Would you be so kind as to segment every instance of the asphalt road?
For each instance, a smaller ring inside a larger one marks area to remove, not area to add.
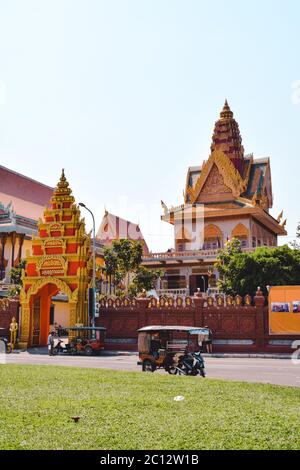
[[[267,383],[300,387],[300,364],[293,364],[292,360],[288,359],[246,358],[223,358],[207,357],[205,359],[207,378],[213,378],[253,382]],[[50,365],[84,367],[111,369],[116,370],[141,371],[141,366],[137,365],[138,356],[134,354],[109,355],[92,357],[80,356],[71,356],[63,355],[50,357],[46,354],[35,351],[28,351],[24,352],[16,352],[5,356],[6,363],[40,365]]]

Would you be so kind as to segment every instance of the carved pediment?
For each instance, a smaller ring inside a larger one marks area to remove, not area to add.
[[[211,177],[212,181],[216,181],[217,185],[219,185],[219,190],[224,191],[220,194],[228,193],[229,188],[234,197],[239,197],[245,190],[247,186],[249,177],[249,171],[244,180],[228,157],[221,151],[215,150],[211,155],[203,167],[194,187],[188,189],[188,193],[191,199],[191,204],[202,199],[198,197],[202,192],[208,178],[211,174],[212,168],[216,166]],[[215,186],[212,182],[206,185],[208,187]],[[211,189],[206,188],[205,191],[210,191]],[[221,176],[223,180],[222,183]]]
[[[201,202],[201,195],[210,196],[217,196],[223,194],[232,194],[231,189],[225,185],[223,177],[219,171],[216,165],[214,164],[211,169],[209,174],[202,188],[197,201]]]

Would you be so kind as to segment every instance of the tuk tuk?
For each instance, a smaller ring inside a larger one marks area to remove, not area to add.
[[[99,352],[104,349],[104,345],[106,332],[106,328],[102,327],[87,327],[81,326],[79,327],[71,327],[67,328],[69,335],[70,339],[66,346],[67,352],[71,354],[78,354],[83,353],[88,356],[92,355]]]
[[[138,344],[139,358],[138,365],[142,365],[142,371],[154,372],[157,368],[164,368],[168,373],[172,374],[197,375],[198,373],[204,377],[204,362],[200,353],[201,343],[208,338],[209,330],[200,327],[180,326],[147,326],[138,330]]]

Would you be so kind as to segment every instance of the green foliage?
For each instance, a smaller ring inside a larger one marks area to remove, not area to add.
[[[197,377],[182,377],[156,373],[126,372],[70,367],[11,365],[0,365],[1,372],[0,393],[1,398],[0,417],[0,449],[41,449],[45,450],[90,449],[136,450],[153,449],[172,450],[209,449],[300,449],[300,424],[299,415],[300,389],[295,387],[284,387],[265,384],[231,382],[223,380],[201,379]],[[180,402],[174,402],[174,396],[182,395],[186,398]],[[80,416],[78,423],[73,423],[72,416]],[[201,397],[201,403],[195,403],[195,397]]]
[[[26,262],[24,261],[26,260],[21,260],[19,264],[15,267],[10,270],[9,275],[12,284],[22,286],[22,278],[21,280],[22,274],[22,270],[25,269]]]
[[[125,239],[112,241],[112,247],[106,247],[104,250],[105,269],[111,284],[112,276],[116,286],[120,286],[126,277],[129,277],[129,274],[137,271],[142,261],[143,248],[141,242]]]
[[[142,261],[143,250],[141,242],[126,239],[122,239],[113,241],[112,245],[112,249],[116,255],[117,259],[118,270],[125,275],[129,272],[134,271],[138,268]]]
[[[9,274],[10,280],[12,284],[8,291],[8,297],[11,298],[15,298],[19,296],[22,288],[23,283],[22,282],[22,272],[25,267],[26,263],[25,260],[21,260],[19,264],[15,267],[10,270]]]
[[[161,270],[153,271],[155,270],[150,270],[143,266],[140,266],[136,272],[135,276],[132,283],[129,287],[129,291],[131,296],[136,296],[144,290],[149,291],[155,287],[155,283],[159,277],[160,277],[164,274]]]
[[[294,240],[295,241],[291,242],[291,246],[295,249],[296,249],[300,250],[300,241],[297,241],[300,240],[300,223],[299,223],[296,229],[296,236],[297,240]]]
[[[254,295],[259,285],[266,296],[267,292],[267,286],[286,285],[300,284],[300,251],[291,249],[287,245],[275,248],[265,247],[258,248],[252,253],[242,252],[239,241],[234,239],[226,245],[225,249],[220,252],[217,259],[216,267],[220,274],[220,279],[217,284],[223,293],[234,295],[238,294],[243,296],[247,294]]]

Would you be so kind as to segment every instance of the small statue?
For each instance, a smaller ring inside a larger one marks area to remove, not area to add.
[[[15,317],[12,317],[12,321],[11,321],[9,329],[10,333],[10,341],[12,349],[14,349],[14,347],[17,342],[18,324]]]

